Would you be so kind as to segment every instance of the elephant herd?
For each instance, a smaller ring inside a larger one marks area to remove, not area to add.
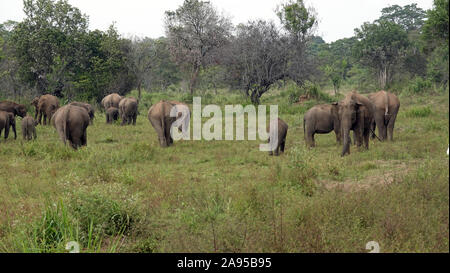
[[[367,150],[369,147],[369,137],[376,138],[375,129],[378,127],[379,140],[393,140],[393,132],[396,119],[400,106],[400,100],[393,94],[382,90],[378,92],[370,94],[366,97],[356,92],[348,93],[343,100],[331,104],[319,105],[313,107],[305,113],[303,122],[305,141],[309,147],[315,147],[314,135],[335,132],[337,142],[343,145],[341,156],[343,156],[350,153],[350,143],[351,145],[350,131],[353,131],[355,144],[358,146],[364,145]]]
[[[348,93],[343,100],[331,104],[315,105],[304,114],[303,125],[306,146],[315,147],[314,135],[335,132],[337,142],[342,145],[342,156],[350,153],[350,146],[351,142],[350,131],[353,131],[354,143],[358,146],[362,145],[368,150],[370,136],[374,139],[377,126],[380,141],[393,140],[393,131],[400,104],[399,100],[394,94],[384,91],[380,91],[366,96],[354,92]],[[86,129],[93,121],[95,114],[94,108],[90,104],[81,102],[72,102],[60,108],[58,98],[48,94],[34,98],[31,103],[36,109],[34,119],[26,113],[26,109],[24,105],[8,101],[0,101],[0,134],[5,128],[5,140],[8,136],[10,127],[12,126],[16,139],[15,116],[22,116],[22,131],[24,139],[29,140],[36,137],[35,125],[42,124],[42,116],[44,125],[52,123],[65,145],[67,141],[74,149],[87,144],[87,136]],[[182,131],[182,126],[189,127],[190,111],[186,104],[176,101],[163,100],[150,107],[147,117],[157,134],[160,146],[167,147],[173,144],[171,131],[172,125]],[[122,120],[121,125],[136,124],[136,120],[139,113],[138,109],[139,101],[131,97],[123,97],[116,93],[105,96],[101,102],[106,114],[106,123],[110,124],[120,117]],[[278,139],[269,155],[279,155],[280,152],[284,152],[288,126],[282,119],[270,121],[267,131],[269,135],[269,141],[273,138]],[[275,127],[269,125],[277,123],[277,138],[270,129]],[[175,117],[172,112],[174,108],[179,115]]]

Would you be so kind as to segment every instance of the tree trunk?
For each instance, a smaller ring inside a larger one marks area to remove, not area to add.
[[[198,76],[200,68],[199,70],[199,68],[196,64],[194,67],[193,75],[192,73],[191,79],[189,85],[190,94],[193,95],[194,91],[194,90]]]

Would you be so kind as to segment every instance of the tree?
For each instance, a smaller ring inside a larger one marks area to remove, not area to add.
[[[289,0],[277,8],[277,14],[283,27],[289,35],[289,61],[287,73],[291,79],[295,81],[298,85],[302,85],[313,73],[312,73],[315,69],[314,57],[307,54],[308,44],[312,42],[313,45],[315,42],[313,34],[317,25],[317,19],[314,9],[305,7],[303,0]]]
[[[130,54],[128,57],[130,71],[134,74],[136,78],[136,82],[138,93],[139,101],[141,98],[141,89],[145,79],[148,77],[151,70],[154,64],[156,57],[155,43],[152,39],[148,38],[142,39],[135,37],[131,44]]]
[[[232,40],[228,49],[226,65],[229,74],[233,77],[245,94],[255,104],[259,104],[261,96],[277,81],[285,78],[287,74],[288,54],[289,45],[288,38],[280,33],[274,23],[260,20],[251,22],[245,25],[238,25],[236,37]]]
[[[360,60],[360,63],[365,66],[369,67],[376,73],[379,85],[380,88],[384,89],[392,80],[393,75],[395,72],[395,67],[400,61],[409,45],[409,43],[406,31],[396,24],[386,20],[379,20],[371,24],[369,23],[364,23],[361,27],[361,29],[355,29],[355,34],[358,40],[355,46],[355,57]]]
[[[184,71],[188,74],[190,79],[189,84],[190,93],[193,94],[199,73],[201,68],[209,65],[210,55],[213,50],[222,46],[226,43],[230,36],[232,26],[230,20],[219,15],[211,3],[197,0],[185,0],[182,6],[174,11],[166,11],[166,19],[165,23],[167,36],[169,40],[171,54]]]
[[[428,76],[434,81],[443,83],[444,86],[447,86],[449,79],[449,0],[434,0],[433,9],[428,11],[428,18],[423,28],[423,39],[426,45],[425,50],[429,55],[428,59],[427,72]]]
[[[36,87],[39,93],[43,93],[52,88],[54,94],[60,96],[63,87],[66,80],[66,72],[76,65],[77,61],[76,56],[79,55],[75,52],[80,48],[78,37],[87,31],[87,17],[80,12],[77,8],[73,7],[65,0],[61,0],[56,2],[51,0],[24,0],[24,12],[27,17],[14,28],[12,36],[12,40],[15,45],[15,55],[19,63],[20,78],[25,83]]]
[[[382,16],[377,20],[385,20],[390,21],[401,26],[404,30],[408,32],[421,29],[425,21],[426,15],[426,11],[420,8],[415,4],[406,5],[402,7],[398,5],[394,5],[381,9]]]

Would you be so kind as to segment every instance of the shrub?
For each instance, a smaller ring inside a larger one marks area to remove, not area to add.
[[[430,107],[426,106],[427,107],[414,107],[407,111],[406,114],[407,117],[411,117],[415,118],[422,117],[429,117],[427,116],[431,115],[432,111]]]
[[[320,91],[318,85],[307,81],[304,85],[300,87],[294,83],[290,83],[287,88],[288,98],[288,102],[291,104],[295,103],[299,101],[300,96],[304,96],[308,99],[314,99],[320,101],[327,102],[331,102],[336,100],[327,94]]]
[[[406,91],[409,94],[422,94],[426,93],[430,91],[432,87],[432,83],[431,80],[427,79],[423,79],[422,77],[417,77],[407,86]]]
[[[71,209],[78,220],[80,225],[80,229],[81,233],[80,238],[82,242],[86,242],[90,236],[89,234],[103,234],[113,236],[120,234],[129,234],[137,217],[135,211],[126,204],[120,203],[98,193],[94,192],[92,193],[79,193],[75,195],[71,205]]]

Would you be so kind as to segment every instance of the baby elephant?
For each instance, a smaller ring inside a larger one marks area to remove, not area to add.
[[[268,141],[271,145],[272,151],[269,151],[269,155],[273,155],[278,156],[281,149],[282,154],[283,152],[284,154],[286,137],[288,129],[288,125],[282,120],[280,118],[272,120],[267,128],[267,132],[269,133],[269,137]],[[277,133],[275,129],[275,128],[278,128]],[[272,140],[275,143],[271,143]],[[271,129],[272,126],[272,131]]]
[[[15,118],[13,113],[0,110],[0,136],[4,128],[5,129],[4,138],[7,139],[9,134],[9,130],[11,126],[15,135],[15,139],[17,138],[16,131],[15,122]]]
[[[109,107],[106,111],[106,122],[107,124],[111,124],[112,122],[117,120],[119,115],[119,109],[115,107]]]
[[[28,115],[22,119],[22,131],[23,139],[26,140],[31,140],[32,138],[36,139],[37,135],[36,134],[36,130],[35,126],[39,123],[30,116]]]

